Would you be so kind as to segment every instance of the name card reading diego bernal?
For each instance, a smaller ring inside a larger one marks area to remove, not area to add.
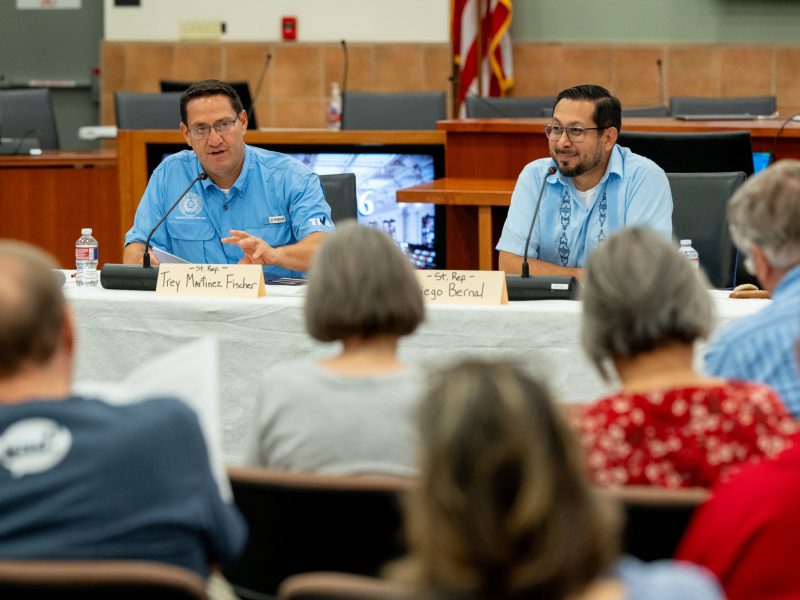
[[[505,274],[499,271],[458,270],[417,270],[416,274],[425,299],[431,303],[452,304],[472,304],[495,305],[508,303]]]
[[[258,265],[237,265],[187,264],[160,264],[156,290],[156,294],[176,296],[200,296],[254,298],[266,295],[263,273],[263,269]]]

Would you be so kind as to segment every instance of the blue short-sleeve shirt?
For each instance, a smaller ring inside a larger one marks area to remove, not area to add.
[[[546,174],[554,164],[551,158],[540,159],[526,165],[518,178],[512,197],[509,213],[496,249],[523,256],[526,239],[543,179],[547,177],[541,203],[529,246],[529,257],[564,267],[584,267],[588,257],[603,239],[613,232],[626,226],[643,225],[663,233],[668,239],[672,233],[672,197],[666,173],[652,161],[636,154],[626,148],[614,145],[606,171],[599,183],[594,197],[588,206],[584,206],[578,199],[572,178],[563,176],[557,171],[551,175]]]
[[[228,236],[231,229],[244,230],[275,247],[293,244],[315,232],[329,232],[333,229],[330,208],[326,202],[318,176],[297,160],[282,154],[246,145],[242,171],[227,194],[209,179],[196,183],[153,236],[151,244],[193,263],[236,264],[245,256],[238,246],[222,243],[221,238]],[[153,173],[135,215],[133,227],[126,233],[125,244],[145,241],[149,232],[185,188],[203,169],[193,151],[184,150],[165,159]],[[265,277],[303,277],[301,273],[274,266],[264,266]]]

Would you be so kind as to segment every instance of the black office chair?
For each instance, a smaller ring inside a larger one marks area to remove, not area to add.
[[[736,283],[744,283],[744,273],[735,276],[734,271],[737,265],[736,250],[730,235],[726,214],[728,201],[735,191],[745,180],[745,174],[741,172],[727,173],[667,173],[673,198],[673,231],[676,239],[692,239],[692,245],[697,251],[700,257],[700,265],[713,285],[718,288],[732,287]]]
[[[446,100],[444,92],[401,93],[368,93],[346,91],[343,98],[342,129],[353,130],[432,130],[436,128],[436,122],[446,118]]]
[[[708,490],[699,488],[679,489],[668,489],[655,486],[624,486],[617,488],[602,489],[599,493],[621,504],[625,518],[623,533],[623,551],[644,561],[672,558],[696,508],[711,496]]]
[[[247,81],[229,81],[227,82],[237,93],[242,103],[244,110],[249,113],[248,129],[253,130],[258,129],[255,110],[250,111],[252,100],[249,85]],[[175,92],[182,92],[195,82],[191,81],[160,80],[160,88],[162,93]]]
[[[331,214],[334,224],[339,224],[349,219],[357,219],[357,207],[356,178],[353,173],[343,173],[339,174],[320,175],[319,177],[325,196],[327,202],[331,208]]]
[[[656,118],[669,117],[670,115],[669,110],[664,106],[654,106],[650,107],[641,107],[622,109],[621,114],[622,118]],[[541,112],[541,116],[547,118],[552,117],[553,111],[553,107],[543,108]]]
[[[622,109],[621,113],[623,118],[660,118],[669,117],[670,115],[669,109],[665,106],[651,106],[647,107],[641,107]]]
[[[168,93],[149,93],[115,92],[115,104],[117,127],[121,129],[166,129],[173,130],[177,129],[181,121],[180,110],[180,101],[181,93],[176,92]]]
[[[236,505],[245,517],[249,530],[248,542],[243,555],[224,569],[224,574],[241,598],[263,598],[267,595],[275,595],[280,583],[291,575],[313,571],[337,571],[372,576],[377,575],[383,564],[404,554],[405,550],[401,536],[401,510],[398,498],[413,484],[409,478],[374,476],[329,476],[254,468],[232,467],[228,469]]]
[[[729,97],[725,98],[719,97],[714,98],[708,97],[670,97],[670,110],[673,115],[755,115],[767,116],[776,113],[776,96],[758,96],[756,97]]]
[[[538,118],[542,116],[542,110],[548,108],[551,112],[556,96],[536,97],[518,97],[508,98],[486,97],[472,95],[466,97],[466,118]]]
[[[117,561],[107,560],[85,561],[5,561],[0,561],[0,597],[4,600],[28,600],[50,598],[93,600],[137,600],[144,598],[151,600],[206,600],[205,583],[197,573],[176,566],[144,561]]]
[[[38,140],[38,144],[28,147],[38,147],[42,149],[60,149],[58,134],[51,97],[49,89],[17,89],[0,91],[0,136],[17,140]]]
[[[618,143],[636,153],[651,159],[667,172],[680,173],[713,173],[741,171],[751,176],[754,170],[750,131],[743,131],[700,133],[672,133],[627,131],[623,129],[619,136]]]

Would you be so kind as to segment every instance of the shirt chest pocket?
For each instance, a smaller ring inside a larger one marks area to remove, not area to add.
[[[215,247],[219,244],[216,232],[211,223],[206,220],[195,220],[189,221],[167,220],[167,227],[172,243],[173,253],[193,263],[204,263],[210,261],[209,251],[211,246]]]
[[[287,221],[283,223],[261,224],[244,228],[246,232],[263,240],[271,246],[276,247],[282,246],[295,242],[291,227]]]

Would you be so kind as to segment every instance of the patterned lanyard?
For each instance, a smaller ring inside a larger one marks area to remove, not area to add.
[[[569,261],[570,253],[570,248],[567,234],[567,230],[571,220],[571,198],[566,185],[562,196],[559,209],[561,229],[558,246],[559,255],[561,266],[566,267]],[[603,241],[606,237],[605,227],[607,218],[607,212],[606,181],[603,186],[602,195],[598,209],[600,230],[598,236],[598,241]]]

